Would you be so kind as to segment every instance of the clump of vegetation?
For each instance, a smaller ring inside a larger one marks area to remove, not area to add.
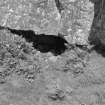
[[[35,58],[35,56],[36,50],[32,47],[32,43],[25,42],[27,41],[21,37],[14,34],[12,34],[7,30],[0,30],[0,82],[4,83],[8,77],[9,76],[15,73],[17,75],[22,76],[27,79],[26,80],[30,81],[34,80],[37,73],[40,67],[38,65],[38,58]]]

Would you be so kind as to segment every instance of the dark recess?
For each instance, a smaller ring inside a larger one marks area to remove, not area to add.
[[[91,27],[91,31],[88,39],[89,40],[90,44],[94,46],[92,49],[92,52],[94,50],[99,54],[101,54],[104,58],[105,56],[105,0],[89,0],[94,3],[94,17],[93,22]]]
[[[64,11],[64,8],[61,2],[59,1],[61,0],[55,0],[55,3],[57,8],[60,14],[63,9]]]
[[[67,48],[66,44],[68,44],[68,43],[63,37],[52,35],[38,34],[40,35],[34,34],[36,33],[32,30],[20,30],[8,28],[8,31],[9,29],[11,33],[16,34],[25,38],[27,40],[25,41],[32,42],[33,42],[33,47],[39,51],[43,53],[50,52],[51,52],[56,56],[61,54],[64,53]]]

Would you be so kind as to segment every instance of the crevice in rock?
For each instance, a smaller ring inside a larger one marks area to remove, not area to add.
[[[33,43],[33,47],[37,50],[43,53],[51,52],[52,53],[56,56],[61,54],[65,52],[66,48],[67,49],[69,48],[65,45],[69,43],[62,37],[53,35],[37,34],[39,35],[35,34],[36,33],[32,30],[20,30],[8,28],[5,29],[7,29],[13,34],[15,34],[21,36],[26,39],[27,42],[32,42]]]
[[[64,11],[64,8],[61,2],[59,1],[61,0],[55,0],[55,3],[57,8],[60,14],[63,9]]]

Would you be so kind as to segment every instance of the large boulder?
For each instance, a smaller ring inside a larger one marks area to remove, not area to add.
[[[69,43],[75,43],[80,45],[84,45],[88,44],[88,38],[91,25],[93,20],[94,14],[94,7],[93,3],[88,0],[29,0],[7,0],[5,1],[1,0],[0,3],[0,14],[3,14],[1,15],[0,16],[0,25],[5,26],[7,26],[11,28],[21,29],[28,30],[26,29],[31,29],[35,31],[37,33],[44,33],[49,35],[51,34],[58,35],[58,32],[63,34],[61,35],[64,36],[65,36]]]

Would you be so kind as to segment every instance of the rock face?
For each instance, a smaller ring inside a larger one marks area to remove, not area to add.
[[[104,54],[105,50],[105,1],[103,0],[91,0],[94,4],[94,10],[95,14],[94,12],[94,18],[93,23],[91,29],[90,35],[89,36],[89,40],[91,44],[95,46],[94,48],[96,51],[104,56],[105,56],[105,52]]]
[[[29,29],[33,29],[35,32],[49,34],[49,35],[52,34],[57,35],[58,32],[62,33],[62,36],[65,35],[65,37],[69,42],[70,43],[74,43],[82,45],[86,45],[88,43],[87,41],[89,33],[93,18],[94,12],[94,5],[88,0],[64,0],[66,1],[60,0],[29,0],[31,1],[25,0],[6,0],[5,2],[1,0],[0,5],[0,14],[3,14],[1,15],[0,16],[0,25],[5,26],[7,26],[11,28],[21,29],[25,30]]]

